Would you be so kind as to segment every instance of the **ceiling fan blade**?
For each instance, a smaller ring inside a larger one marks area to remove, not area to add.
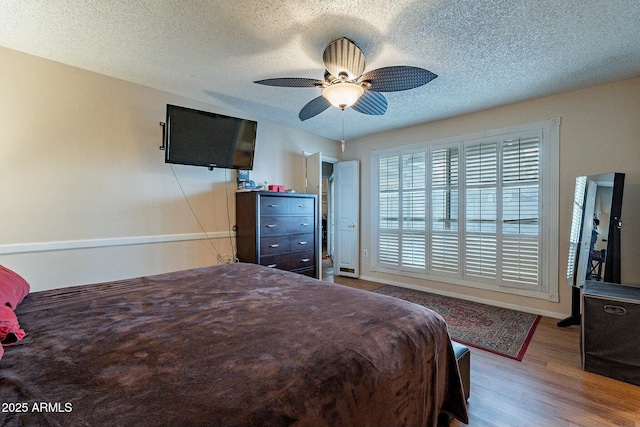
[[[283,87],[308,87],[310,88],[323,86],[324,82],[320,80],[307,78],[274,78],[272,79],[268,79],[256,81],[254,83],[265,85]]]
[[[354,80],[364,73],[365,65],[365,56],[357,45],[347,38],[343,37],[330,43],[325,49],[323,56],[323,60],[327,71],[333,76],[340,77],[340,73],[346,73],[348,80]]]
[[[299,113],[299,117],[302,122],[313,117],[317,115],[332,105],[322,96],[313,99],[304,106]]]
[[[357,81],[361,82],[369,82],[368,89],[377,92],[389,92],[406,90],[415,88],[425,84],[436,78],[437,75],[423,68],[408,66],[392,66],[381,68],[367,72]]]
[[[377,92],[373,92],[365,90],[363,94],[355,104],[351,108],[361,113],[371,115],[382,115],[386,112],[387,108],[387,101],[385,97],[381,93]]]

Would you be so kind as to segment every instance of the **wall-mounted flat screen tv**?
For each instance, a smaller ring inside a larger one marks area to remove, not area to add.
[[[257,122],[249,120],[167,104],[165,162],[168,163],[207,167],[211,169],[218,168],[252,170],[253,165],[257,126]]]

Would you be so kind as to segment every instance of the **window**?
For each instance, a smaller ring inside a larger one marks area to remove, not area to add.
[[[373,227],[372,270],[380,271],[526,295],[557,301],[557,281],[558,147],[560,118],[548,121],[433,142],[372,152]]]

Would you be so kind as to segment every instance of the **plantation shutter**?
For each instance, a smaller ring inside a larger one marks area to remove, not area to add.
[[[378,227],[379,231],[378,236],[378,261],[380,265],[394,267],[399,266],[400,256],[399,220],[400,216],[400,155],[395,155],[389,157],[381,158],[378,163],[379,189],[378,212],[379,222]]]
[[[424,271],[427,263],[426,252],[426,171],[426,151],[415,153],[397,154],[378,159],[378,184],[379,188],[378,205],[378,264],[396,269],[412,271]]]
[[[402,189],[401,193],[402,203],[402,219],[401,223],[402,233],[401,245],[402,249],[402,268],[425,270],[426,264],[426,151],[403,155],[402,172]]]
[[[538,286],[539,282],[540,224],[540,176],[540,137],[534,137],[523,139],[508,139],[503,142],[502,159],[503,164],[502,169],[502,265],[501,269],[503,285],[512,285],[520,287]]]
[[[468,146],[465,152],[466,197],[465,204],[465,275],[470,276],[494,280],[497,276],[497,211],[498,141],[488,141]]]
[[[445,273],[457,273],[459,269],[459,223],[458,218],[459,204],[458,200],[459,188],[459,147],[436,149],[432,152],[431,171],[432,169],[431,191],[431,268],[434,272]]]
[[[373,270],[417,278],[426,278],[461,285],[557,300],[557,239],[552,230],[557,230],[558,191],[557,158],[559,119],[524,126],[480,133],[459,139],[455,138],[372,151],[372,254],[371,265]],[[574,252],[568,267],[568,276],[575,266],[575,245],[581,236],[572,236],[571,248]]]
[[[431,178],[427,192],[427,151],[397,154],[379,159],[378,240],[378,263],[400,270],[413,271],[428,271],[438,274],[456,275],[462,272],[464,278],[481,279],[488,282],[497,282],[501,285],[526,288],[539,286],[540,225],[540,137],[513,139],[489,139],[468,144],[464,150],[464,189],[460,188],[460,148],[456,146],[433,149],[430,158]],[[464,235],[459,228],[459,195],[464,191]],[[427,221],[427,195],[430,195],[431,221]],[[464,258],[464,270],[460,267]]]

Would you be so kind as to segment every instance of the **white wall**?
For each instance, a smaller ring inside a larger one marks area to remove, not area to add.
[[[358,159],[361,163],[361,230],[361,250],[371,249],[371,217],[366,207],[371,205],[370,151],[388,147],[463,135],[488,130],[546,120],[561,116],[560,137],[560,215],[559,275],[560,299],[558,303],[441,283],[370,271],[370,258],[360,257],[362,277],[386,283],[396,283],[419,287],[481,301],[491,301],[497,304],[560,317],[568,315],[571,310],[570,297],[571,289],[565,282],[572,203],[576,176],[615,172],[626,173],[622,219],[624,224],[621,231],[622,277],[624,283],[640,285],[640,194],[640,77],[620,82],[543,98],[463,116],[376,135],[349,142],[343,159]]]
[[[239,113],[14,51],[0,47],[0,263],[19,272],[38,290],[139,276],[213,264],[232,257],[231,227],[235,222],[235,171],[220,170],[164,164],[164,151],[159,150],[162,138],[160,122],[164,121],[168,103],[251,119]],[[265,121],[259,121],[255,158],[251,178],[259,182],[277,183],[303,191],[302,151],[320,151],[336,158],[339,154],[339,143]],[[212,233],[213,240],[202,240],[203,230]]]

